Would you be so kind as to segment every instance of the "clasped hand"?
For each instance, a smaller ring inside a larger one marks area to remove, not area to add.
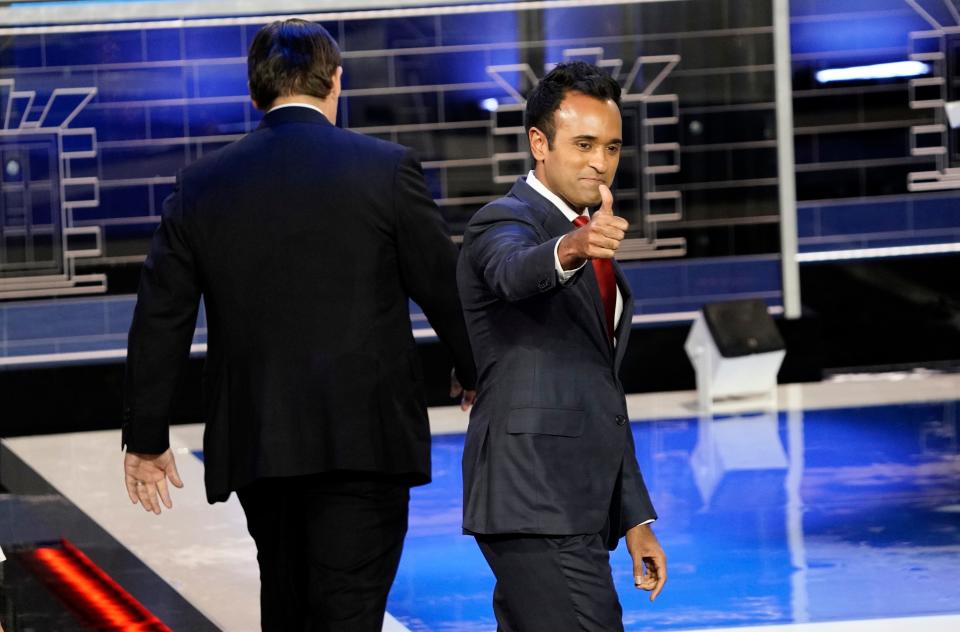
[[[660,594],[667,580],[667,573],[666,556],[649,523],[635,526],[627,531],[626,536],[627,547],[633,561],[635,587],[650,592],[650,602],[654,601]]]

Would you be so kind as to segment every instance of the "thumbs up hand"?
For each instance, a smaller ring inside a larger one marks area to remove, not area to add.
[[[612,259],[624,238],[629,225],[627,221],[613,212],[613,196],[607,185],[601,184],[599,190],[601,197],[601,206],[593,214],[589,222],[563,237],[558,248],[558,254],[562,268],[566,270],[577,268],[585,259]]]
[[[599,192],[601,196],[601,205],[595,214],[606,213],[604,214],[614,215],[613,206],[613,196],[608,186],[604,184],[599,184]]]

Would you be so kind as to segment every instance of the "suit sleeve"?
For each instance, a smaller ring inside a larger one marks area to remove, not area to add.
[[[508,210],[486,207],[472,221],[465,239],[465,255],[476,273],[496,297],[509,302],[519,301],[551,290],[558,285],[555,252],[559,237],[543,242],[532,225],[520,220]]]
[[[131,451],[152,454],[163,453],[169,446],[168,436],[173,404],[180,376],[187,361],[195,327],[201,294],[194,256],[187,242],[183,220],[183,198],[179,183],[177,188],[165,201],[161,222],[154,235],[150,250],[142,269],[137,301],[129,334],[124,394],[124,422],[121,442]]]
[[[618,536],[623,537],[627,530],[643,523],[654,520],[658,517],[651,500],[636,458],[632,431],[627,430],[628,437],[621,469],[621,499],[620,508],[621,512],[620,521],[621,532]]]
[[[451,239],[446,225],[427,189],[419,163],[408,149],[402,157],[396,168],[394,188],[397,223],[398,254],[402,280],[409,295],[421,308],[440,339],[451,350],[458,380],[467,389],[475,388],[477,379],[476,370],[457,290],[456,277],[457,249]]]

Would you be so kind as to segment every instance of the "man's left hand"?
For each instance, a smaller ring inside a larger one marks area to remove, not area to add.
[[[464,389],[457,378],[455,370],[451,372],[451,378],[450,397],[455,398],[460,397],[461,399],[460,407],[462,411],[467,411],[473,404],[476,398],[476,390],[468,389]]]
[[[659,595],[667,579],[666,556],[650,525],[646,524],[635,526],[627,531],[626,536],[627,547],[633,560],[635,587],[651,592],[650,599],[652,603]]]
[[[179,476],[172,451],[168,448],[163,454],[149,454],[126,452],[124,459],[125,483],[128,495],[133,504],[140,503],[146,511],[161,514],[160,501],[168,509],[172,509],[172,502],[166,480],[181,489],[183,484]]]

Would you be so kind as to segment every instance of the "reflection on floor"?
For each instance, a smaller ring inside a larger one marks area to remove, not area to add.
[[[691,392],[629,398],[640,463],[662,518],[655,527],[669,555],[670,581],[662,597],[653,605],[632,588],[629,560],[622,546],[611,557],[628,630],[716,629],[755,625],[757,630],[960,630],[960,584],[955,577],[960,558],[960,375],[918,375],[783,388],[780,412],[698,419],[690,413]],[[175,497],[176,508],[158,518],[129,507],[120,484],[120,461],[116,432],[5,440],[5,451],[21,459],[222,630],[257,630],[256,572],[252,548],[237,504],[206,506],[202,492],[202,463],[189,452],[200,447],[200,427],[175,427],[172,435],[187,488]],[[495,629],[490,603],[493,579],[471,539],[460,535],[460,456],[465,418],[452,409],[431,410],[434,424],[434,483],[413,492],[409,535],[399,573],[389,601],[387,630],[465,631]],[[6,549],[32,536],[10,528],[22,509],[0,511],[0,544]],[[169,624],[168,605],[147,605]],[[3,475],[6,484],[11,458],[4,458]]]

